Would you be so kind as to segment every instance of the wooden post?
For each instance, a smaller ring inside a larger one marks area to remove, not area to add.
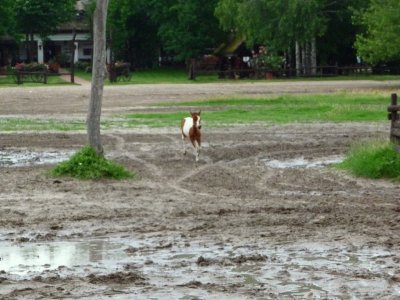
[[[191,80],[195,80],[196,78],[196,59],[192,58],[189,61],[189,68],[188,79]]]
[[[72,39],[70,47],[71,51],[70,64],[70,81],[71,83],[75,83],[75,51],[76,47],[75,44],[77,32],[74,28],[72,34]]]
[[[400,107],[397,103],[397,94],[393,93],[391,96],[391,104],[388,108],[388,118],[391,122],[390,137],[390,139],[393,143],[400,144],[400,123],[399,118],[398,111],[400,111]]]

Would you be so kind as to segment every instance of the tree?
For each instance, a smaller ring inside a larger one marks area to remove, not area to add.
[[[12,34],[14,33],[15,21],[15,7],[14,9],[15,1],[13,0],[0,0],[0,37],[1,37],[6,34]]]
[[[25,34],[27,43],[28,44],[29,39],[33,45],[33,38],[34,34],[37,34],[44,38],[54,32],[61,23],[72,20],[76,0],[15,0],[17,29]],[[31,45],[27,47],[28,53],[28,60],[31,60]]]
[[[297,49],[297,56],[296,63],[300,62],[315,65],[315,61],[311,63],[311,57],[315,57],[315,41],[316,37],[323,35],[326,29],[326,17],[324,13],[324,9],[327,0],[243,0],[239,1],[229,0],[220,0],[216,8],[215,12],[224,28],[244,33],[249,44],[262,44],[267,46],[269,52],[289,53]]]
[[[94,40],[93,59],[92,73],[91,94],[87,119],[87,131],[89,144],[99,155],[103,155],[103,150],[100,133],[100,122],[105,73],[106,59],[106,24],[107,16],[108,0],[97,0],[93,18],[93,36]]]
[[[208,49],[217,47],[223,37],[223,33],[220,28],[218,20],[214,15],[215,6],[218,0],[160,0],[151,0],[152,16],[155,22],[159,25],[158,34],[163,44],[164,49],[178,61],[184,61],[190,58],[197,58],[200,54],[204,54]]]
[[[320,64],[331,65],[350,65],[356,63],[356,50],[354,46],[356,35],[360,30],[359,26],[353,23],[353,18],[354,12],[365,8],[368,4],[369,0],[343,0],[339,1],[332,1],[327,8],[327,29],[324,35],[323,35],[317,40],[319,52],[319,60]]]
[[[151,16],[151,8],[148,0],[110,0],[108,12],[108,37],[113,54],[114,60],[122,60],[129,61],[132,66],[141,67],[151,67],[157,64],[159,53],[159,40],[157,36],[157,32],[158,28]]]
[[[355,19],[355,24],[361,24],[364,28],[364,32],[357,35],[356,46],[358,55],[366,62],[374,64],[383,61],[400,60],[400,50],[399,46],[400,42],[400,1],[396,0],[371,0],[370,4],[368,8],[359,12]]]

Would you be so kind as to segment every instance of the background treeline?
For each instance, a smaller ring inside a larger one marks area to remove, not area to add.
[[[110,0],[108,16],[108,37],[114,59],[128,61],[134,67],[147,68],[158,66],[160,56],[170,61],[183,63],[190,58],[197,58],[212,51],[220,45],[239,35],[244,35],[247,48],[254,49],[260,45],[264,46],[270,54],[284,57],[287,64],[298,69],[305,68],[312,73],[317,65],[350,65],[362,62],[374,65],[386,63],[396,65],[400,58],[400,1],[396,0]],[[72,16],[74,0],[0,0],[0,36],[24,34],[27,38],[34,32],[45,36],[55,30],[59,24]],[[85,13],[90,21],[90,2]]]

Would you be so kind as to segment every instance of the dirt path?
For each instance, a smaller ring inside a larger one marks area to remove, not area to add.
[[[5,299],[150,299],[383,299],[397,299],[400,295],[400,196],[399,183],[354,178],[325,164],[334,159],[340,159],[354,141],[388,136],[388,124],[295,124],[257,127],[241,126],[219,129],[203,129],[204,143],[199,164],[195,165],[193,154],[183,156],[178,132],[162,129],[117,130],[104,132],[104,143],[107,156],[138,173],[138,180],[86,182],[69,179],[55,179],[43,175],[52,165],[39,165],[41,157],[31,159],[32,166],[0,166],[0,296]],[[108,111],[118,111],[167,100],[185,100],[217,94],[228,93],[224,84],[218,93],[215,86],[164,85],[155,87],[145,86],[118,89],[113,87],[106,89]],[[0,152],[13,153],[60,153],[79,149],[85,142],[84,133],[0,133]],[[34,96],[24,89],[7,94],[15,97],[14,107],[1,107],[1,115],[42,115],[83,113],[85,87],[72,87],[68,94],[71,105],[63,104],[58,111],[54,103],[64,103],[59,90],[55,89],[53,95]],[[234,85],[237,93],[255,94],[270,91],[274,85],[256,85]],[[29,103],[31,111],[21,103]]]

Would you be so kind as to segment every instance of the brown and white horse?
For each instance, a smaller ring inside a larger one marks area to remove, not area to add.
[[[201,144],[201,115],[200,117],[201,112],[195,113],[197,112],[190,112],[191,116],[192,117],[187,117],[181,120],[181,132],[183,149],[183,153],[185,156],[186,152],[186,147],[184,139],[188,136],[195,150],[196,163],[199,159],[199,156]]]

